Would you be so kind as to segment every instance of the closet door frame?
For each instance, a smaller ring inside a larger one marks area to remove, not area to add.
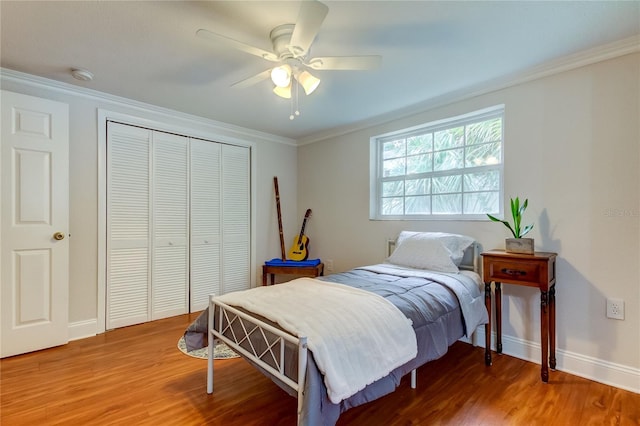
[[[114,121],[124,124],[143,127],[163,132],[173,133],[230,145],[245,147],[250,150],[250,241],[249,246],[250,254],[249,283],[250,287],[255,287],[257,282],[256,243],[256,205],[257,197],[255,188],[257,187],[256,146],[255,142],[227,136],[223,133],[224,129],[218,128],[213,124],[209,126],[200,121],[197,122],[186,117],[169,113],[147,112],[152,118],[144,118],[104,109],[98,109],[98,243],[97,311],[96,334],[106,332],[106,256],[107,220],[106,216],[107,202],[107,121]]]

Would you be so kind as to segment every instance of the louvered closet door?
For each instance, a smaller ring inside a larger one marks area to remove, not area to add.
[[[250,190],[250,149],[245,147],[222,145],[222,246],[223,272],[222,293],[250,288]]]
[[[107,272],[106,325],[108,329],[144,322],[149,320],[150,258],[150,188],[149,173],[151,134],[149,130],[109,122],[107,129],[107,192],[108,196],[107,217]]]
[[[107,140],[107,329],[114,328],[205,309],[209,295],[250,288],[250,149],[201,140],[109,122]]]
[[[191,243],[191,313],[207,308],[209,293],[221,294],[221,176],[221,145],[203,140],[191,139]]]
[[[185,137],[153,131],[153,159],[152,190],[153,206],[152,214],[153,233],[151,303],[152,307],[151,318],[152,320],[188,313],[188,297],[189,291],[188,268],[189,261],[188,242],[189,213],[188,208],[188,154],[189,140]]]

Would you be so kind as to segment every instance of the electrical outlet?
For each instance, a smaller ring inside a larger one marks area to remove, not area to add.
[[[607,318],[617,319],[624,320],[624,302],[622,299],[618,299],[609,298],[607,301],[606,314]]]
[[[327,274],[328,273],[330,273],[334,271],[334,266],[333,261],[332,259],[328,259],[324,261]]]

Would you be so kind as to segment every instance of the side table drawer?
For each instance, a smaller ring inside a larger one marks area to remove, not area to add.
[[[529,284],[537,287],[541,279],[541,264],[537,262],[520,262],[512,259],[506,260],[494,259],[488,259],[486,266],[488,267],[488,275],[491,281],[503,282],[504,281],[511,282],[515,281],[525,284]]]

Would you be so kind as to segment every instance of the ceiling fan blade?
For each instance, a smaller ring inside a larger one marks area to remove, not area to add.
[[[264,80],[269,78],[271,73],[271,68],[260,73],[246,79],[237,82],[231,85],[231,87],[238,88],[245,88],[258,83]]]
[[[382,57],[377,55],[371,55],[369,56],[359,56],[337,57],[320,57],[312,58],[306,65],[311,68],[317,70],[367,70],[374,69],[380,66]]]
[[[309,48],[316,36],[328,12],[328,7],[319,1],[313,0],[302,0],[298,17],[291,37],[290,46],[291,52],[296,56],[302,56],[307,53]]]
[[[199,29],[196,33],[199,37],[222,44],[264,59],[269,61],[276,62],[278,61],[277,56],[273,53],[260,48],[249,45],[227,37],[204,29]]]

